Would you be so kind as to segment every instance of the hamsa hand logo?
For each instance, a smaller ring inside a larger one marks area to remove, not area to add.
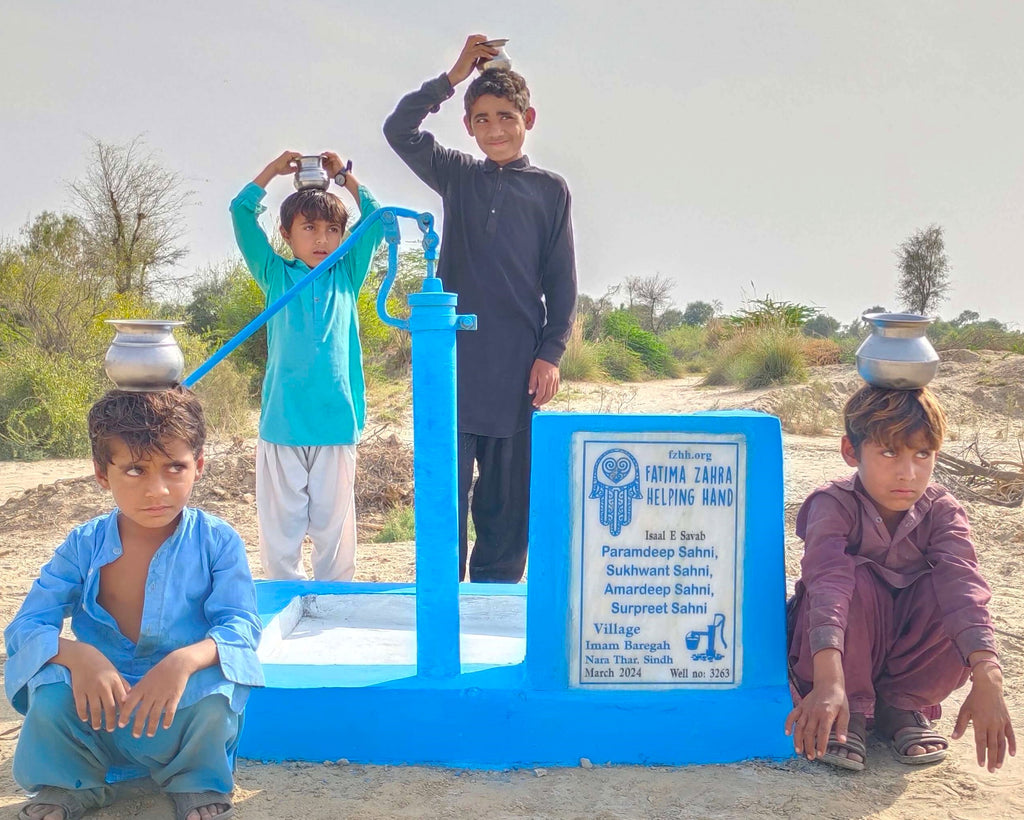
[[[611,535],[618,535],[624,525],[628,525],[632,519],[632,500],[643,497],[640,489],[639,466],[637,460],[630,452],[617,448],[608,450],[599,456],[595,463],[590,498],[600,500],[599,517],[601,524],[608,527]]]

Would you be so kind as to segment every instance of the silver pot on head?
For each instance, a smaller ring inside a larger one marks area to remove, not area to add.
[[[872,325],[872,332],[859,347],[856,353],[856,363],[859,374],[869,383],[878,387],[902,390],[917,389],[926,385],[935,377],[940,359],[926,335],[927,327],[935,321],[934,317],[905,313],[875,313],[863,315],[863,319]]]
[[[180,383],[184,368],[184,358],[181,350],[173,336],[173,328],[185,324],[181,321],[157,319],[110,319],[105,321],[115,328],[115,337],[106,353],[104,367],[107,375],[119,389],[130,391],[155,391],[167,389]]]

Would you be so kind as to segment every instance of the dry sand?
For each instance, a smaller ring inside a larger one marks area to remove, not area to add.
[[[936,766],[916,768],[897,764],[879,741],[871,740],[868,771],[855,775],[799,760],[684,768],[606,767],[486,772],[347,764],[239,762],[235,800],[241,818],[329,817],[390,818],[530,817],[535,818],[864,818],[1024,818],[1024,699],[1019,682],[1024,674],[1024,610],[1018,590],[1024,569],[1024,511],[966,500],[982,568],[994,590],[992,610],[1002,649],[1010,710],[1023,740],[1021,753],[994,775],[976,766],[971,736],[953,744],[948,760]],[[815,370],[811,386],[757,391],[698,387],[696,378],[629,385],[565,384],[554,408],[579,412],[675,413],[711,409],[758,408],[800,418],[801,428],[831,427],[819,435],[785,435],[787,574],[796,575],[801,547],[791,530],[796,507],[811,488],[847,470],[838,455],[837,410],[858,381],[852,368],[837,366]],[[90,463],[79,460],[0,464],[0,623],[9,622],[34,577],[71,526],[108,509],[110,499],[89,479]],[[974,444],[987,459],[1020,463],[1024,421],[1024,356],[964,354],[946,362],[934,386],[949,410],[954,424],[946,450],[954,454]],[[251,441],[212,451],[207,476],[197,485],[194,502],[231,521],[245,538],[254,570],[258,575]],[[410,580],[413,566],[411,545],[368,545],[362,534],[357,580]],[[12,779],[11,760],[21,720],[5,702],[0,707],[0,817],[15,817],[22,798]],[[93,815],[98,818],[172,817],[170,802],[150,788],[132,787],[116,805]],[[950,697],[939,728],[948,734],[965,691]],[[407,419],[395,427],[401,439],[408,439]]]

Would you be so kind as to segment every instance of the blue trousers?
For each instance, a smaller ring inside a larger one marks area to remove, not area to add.
[[[75,790],[89,809],[108,805],[114,793],[105,780],[111,767],[143,767],[164,792],[214,792],[230,794],[233,788],[233,766],[239,733],[240,715],[232,711],[223,695],[211,695],[188,707],[178,710],[169,729],[159,727],[154,737],[133,738],[131,725],[108,732],[104,729],[96,730],[78,717],[71,688],[62,682],[38,687],[31,695],[13,761],[13,774],[17,784],[33,793],[45,785]]]

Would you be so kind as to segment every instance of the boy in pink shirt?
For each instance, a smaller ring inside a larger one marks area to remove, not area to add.
[[[930,480],[946,427],[945,414],[929,389],[893,390],[867,385],[851,397],[844,410],[843,459],[858,472],[813,491],[799,511],[796,528],[805,545],[801,578],[789,607],[789,663],[798,702],[785,722],[797,753],[844,769],[863,770],[867,721],[873,715],[876,733],[891,743],[898,761],[909,764],[931,763],[945,758],[949,741],[931,728],[931,720],[941,715],[941,701],[970,678],[972,687],[960,710],[952,736],[959,739],[973,722],[978,763],[994,772],[1015,749],[1014,733],[1002,693],[1003,679],[987,604],[992,594],[979,571],[964,509],[948,491]]]

